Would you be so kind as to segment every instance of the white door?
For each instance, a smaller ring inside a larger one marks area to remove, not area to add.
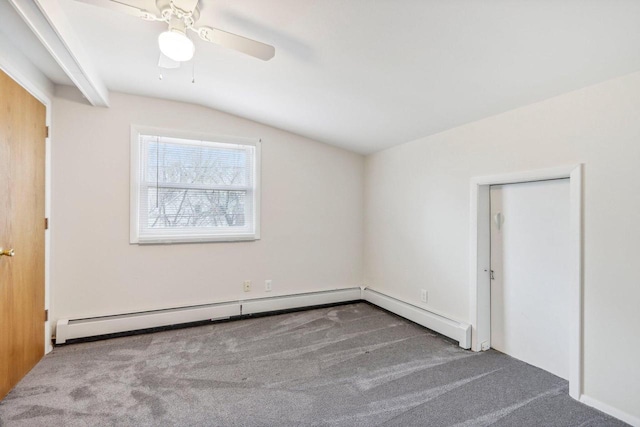
[[[491,347],[565,379],[569,378],[569,339],[570,275],[569,254],[570,188],[568,179],[491,186],[491,266],[493,277],[491,284]]]

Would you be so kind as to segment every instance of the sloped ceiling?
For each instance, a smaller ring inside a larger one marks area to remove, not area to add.
[[[277,56],[267,63],[196,39],[196,58],[178,70],[163,72],[163,79],[159,81],[157,35],[166,28],[163,23],[151,22],[70,0],[58,0],[97,71],[110,90],[189,102],[212,107],[358,152],[369,153],[621,75],[640,70],[640,2],[632,0],[493,1],[449,0],[200,0],[202,16],[199,22],[275,45]],[[153,0],[129,0],[131,4],[153,8]],[[66,83],[59,75],[51,77],[59,83]],[[196,83],[191,82],[194,71]]]

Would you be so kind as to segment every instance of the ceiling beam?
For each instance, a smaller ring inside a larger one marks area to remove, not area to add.
[[[57,0],[8,0],[67,75],[92,105],[103,107],[109,107],[109,94],[106,86],[94,68],[92,63],[87,56],[79,39],[71,27],[62,8]]]
[[[6,36],[0,33],[0,70],[2,70],[27,90],[35,97],[44,104],[47,104],[54,95],[54,85],[44,73],[38,68],[25,56],[23,52],[8,40]]]

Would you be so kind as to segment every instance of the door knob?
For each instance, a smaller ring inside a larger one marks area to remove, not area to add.
[[[13,257],[15,254],[14,249],[11,249],[5,250],[1,248],[0,249],[0,256],[6,256]]]

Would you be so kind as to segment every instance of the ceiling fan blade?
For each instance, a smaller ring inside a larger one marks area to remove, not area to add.
[[[180,67],[181,63],[172,59],[168,57],[162,53],[160,53],[159,56],[158,63],[158,67],[168,69],[175,69]]]
[[[275,53],[275,47],[247,38],[231,33],[222,30],[209,27],[200,27],[195,30],[203,40],[217,44],[227,48],[233,49],[251,56],[267,61],[274,57]]]
[[[161,20],[155,13],[115,0],[75,0],[80,2],[94,5],[100,7],[125,13],[147,20],[155,21],[156,20]]]

